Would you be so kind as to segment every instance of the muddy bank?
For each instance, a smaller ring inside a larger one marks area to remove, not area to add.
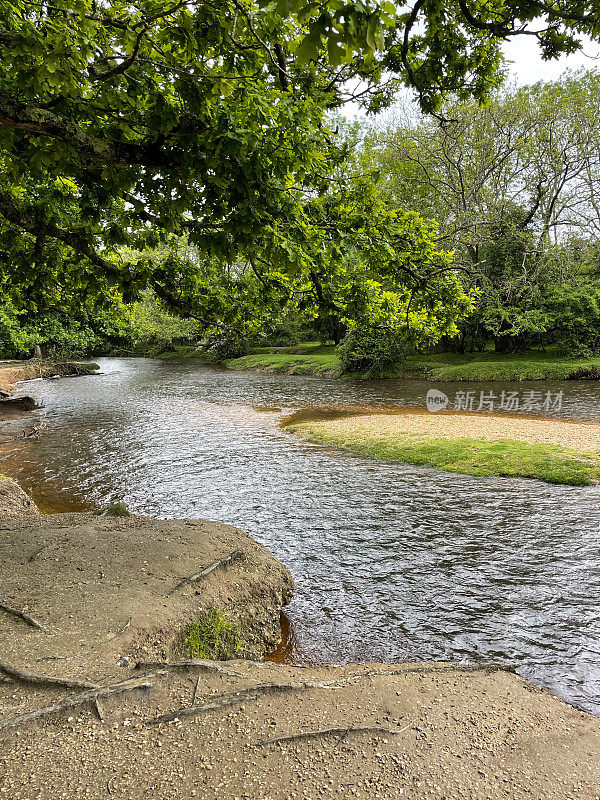
[[[24,609],[52,634],[40,636],[11,615],[0,614],[1,659],[26,668],[41,659],[60,665],[66,655],[71,671],[91,677],[125,653],[132,658],[171,658],[181,655],[179,634],[186,623],[211,607],[221,608],[236,627],[241,643],[240,655],[257,658],[275,647],[280,637],[279,609],[288,602],[294,589],[290,573],[268,551],[243,532],[230,526],[205,521],[159,520],[140,517],[99,516],[93,513],[39,515],[33,512],[31,500],[10,481],[0,480],[0,502],[4,502],[4,510],[0,510],[0,602],[16,609]],[[184,580],[222,561],[222,565],[197,580]]]

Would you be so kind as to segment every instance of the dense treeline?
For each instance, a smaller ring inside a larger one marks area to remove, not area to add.
[[[352,100],[372,115],[390,106],[400,85],[410,88],[422,113],[443,113],[443,99],[453,95],[463,104],[484,102],[502,79],[502,43],[514,37],[533,36],[544,59],[580,51],[584,37],[600,38],[600,11],[591,0],[502,0],[496,3],[431,0],[401,6],[385,0],[225,0],[192,0],[171,5],[145,0],[132,5],[122,0],[54,0],[51,5],[23,0],[0,0],[0,296],[4,325],[17,349],[26,350],[32,325],[50,343],[52,326],[75,327],[81,336],[104,336],[102,319],[119,317],[121,302],[130,307],[150,289],[168,311],[194,319],[202,336],[245,339],[268,331],[282,315],[326,322],[337,339],[343,326],[384,329],[421,347],[457,335],[477,296],[435,230],[436,209],[410,202],[392,202],[369,171],[353,169],[347,140],[338,134],[332,115]]]

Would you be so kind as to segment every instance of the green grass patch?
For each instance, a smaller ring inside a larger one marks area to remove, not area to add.
[[[118,502],[99,509],[93,512],[96,516],[125,517],[130,517],[131,514],[123,502]]]
[[[505,381],[589,379],[600,380],[600,357],[581,359],[572,358],[558,351],[532,351],[524,354],[512,355],[496,353],[488,350],[482,353],[445,353],[412,355],[401,363],[393,364],[379,370],[366,373],[342,374],[339,359],[334,346],[324,346],[316,342],[306,342],[293,347],[254,348],[248,355],[223,362],[227,368],[238,370],[254,370],[270,373],[342,377],[348,379],[418,379],[439,382],[466,381]]]
[[[335,352],[323,352],[315,347],[315,351],[308,354],[286,352],[268,353],[254,353],[235,359],[229,359],[223,362],[227,368],[237,370],[257,370],[269,373],[298,375],[337,376],[341,370],[339,360]],[[334,348],[327,348],[328,351]]]
[[[184,642],[184,647],[189,656],[197,658],[217,660],[227,660],[235,657],[241,648],[241,643],[235,631],[233,623],[228,620],[222,610],[212,606],[199,618],[189,623],[185,626],[183,634]]]
[[[330,430],[327,423],[305,423],[286,427],[286,430],[314,443],[337,446],[378,459],[430,467],[446,471],[482,477],[498,476],[539,479],[549,483],[582,486],[597,484],[600,480],[600,453],[578,452],[558,445],[536,444],[509,439],[495,440],[468,438],[436,438],[413,434],[393,434],[387,435],[361,430],[350,433],[342,433]]]
[[[339,360],[334,345],[323,345],[318,342],[305,342],[291,347],[259,347],[251,349],[248,355],[224,361],[223,366],[235,370],[253,370],[266,373],[336,377],[351,379],[418,379],[439,382],[468,381],[517,381],[590,379],[600,381],[600,358],[572,358],[556,349],[512,355],[490,351],[463,354],[455,352],[412,355],[401,363],[393,364],[379,370],[363,373],[342,374]],[[151,354],[164,359],[206,359],[206,352],[194,345],[175,345],[171,350]]]

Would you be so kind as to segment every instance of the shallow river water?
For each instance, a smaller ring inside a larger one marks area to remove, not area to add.
[[[293,573],[298,591],[286,614],[292,626],[287,649],[296,662],[396,661],[433,659],[463,662],[500,661],[516,665],[522,674],[579,707],[600,715],[600,489],[560,487],[529,480],[479,479],[410,466],[377,462],[345,452],[301,442],[278,428],[282,418],[295,411],[323,406],[424,406],[428,384],[416,381],[355,382],[228,372],[192,362],[176,363],[142,359],[101,359],[103,375],[51,382],[31,381],[22,390],[44,403],[45,427],[41,439],[25,441],[14,458],[2,463],[3,470],[31,489],[43,509],[56,511],[122,500],[131,510],[161,517],[201,517],[237,524],[269,548]],[[562,415],[600,419],[600,387],[594,381],[543,385],[543,390],[564,391]],[[464,388],[498,390],[498,386],[436,386],[449,394]],[[501,387],[522,391],[542,388],[537,384]]]

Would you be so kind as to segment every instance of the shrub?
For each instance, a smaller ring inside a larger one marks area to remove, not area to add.
[[[248,354],[248,343],[243,338],[229,334],[220,334],[209,337],[203,346],[206,358],[210,363],[219,363],[227,359],[238,358]]]
[[[356,326],[349,330],[339,347],[338,352],[343,372],[349,373],[360,372],[379,372],[392,364],[402,360],[408,355],[409,348],[406,336],[400,331],[388,328],[369,328]]]
[[[131,516],[131,514],[123,502],[118,502],[105,507],[98,510],[94,512],[95,515],[100,516],[125,517]]]

